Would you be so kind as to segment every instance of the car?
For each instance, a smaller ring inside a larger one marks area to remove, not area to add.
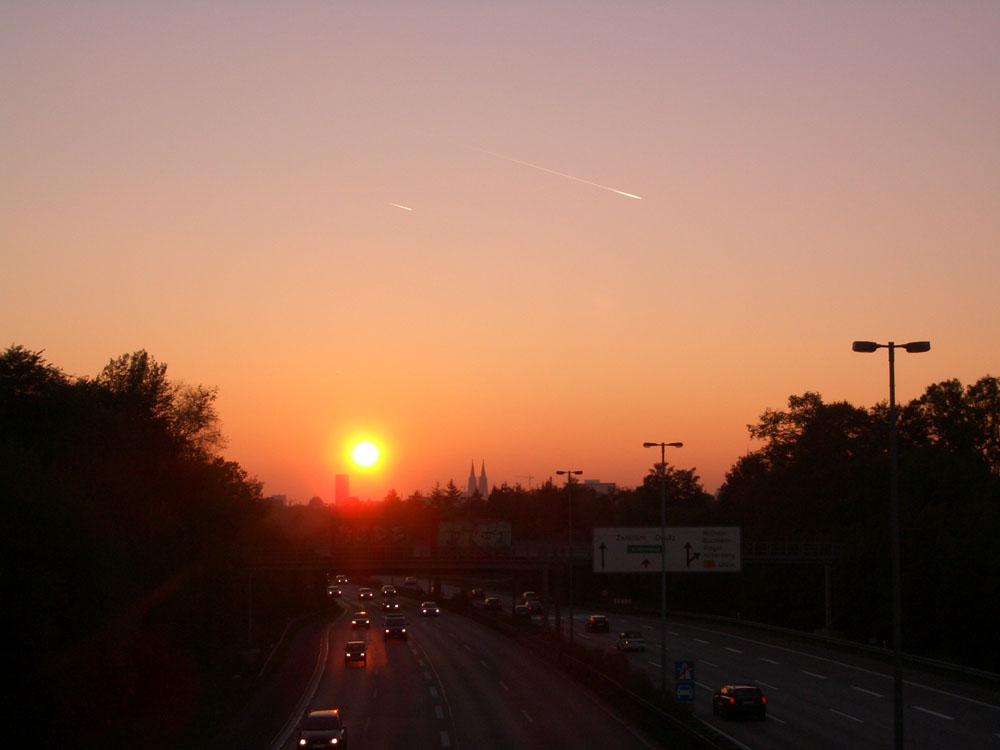
[[[367,645],[365,641],[355,640],[347,642],[345,646],[345,664],[358,661],[366,664],[366,659]]]
[[[335,585],[327,585],[327,595],[331,597],[337,598],[341,597],[343,592],[341,588]]]
[[[359,611],[352,614],[351,625],[351,629],[370,629],[370,617],[366,611]]]
[[[420,607],[422,616],[440,616],[440,607],[434,602],[430,601],[426,601],[421,603]]]
[[[390,585],[384,585],[381,589],[381,593],[384,598],[396,597],[398,592],[394,586]]]
[[[540,600],[538,592],[529,590],[523,592],[521,597],[522,603],[526,603],[532,600]]]
[[[374,598],[374,592],[371,588],[363,587],[359,591],[359,599],[364,600],[370,600]]]
[[[609,622],[607,617],[602,615],[590,615],[587,620],[584,627],[586,632],[609,632]]]
[[[530,620],[531,616],[531,611],[526,605],[518,604],[513,607],[513,614],[515,618],[522,619]]]
[[[332,747],[341,748],[347,748],[347,727],[342,721],[339,709],[326,709],[324,710],[311,710],[306,713],[298,726],[297,747],[306,749],[319,748],[324,748],[328,750]]]
[[[348,580],[347,576],[342,574],[338,574],[335,579],[335,583],[339,585],[347,584]]]
[[[398,612],[400,608],[399,602],[392,600],[387,599],[382,601],[382,610],[385,612]]]
[[[645,641],[644,637],[640,632],[634,631],[623,631],[618,634],[616,645],[616,649],[623,651],[645,651]]]
[[[472,599],[485,599],[485,590],[478,588],[471,588],[468,596]]]
[[[416,578],[412,576],[407,576],[404,581],[404,585],[408,587],[417,587],[418,583]]]
[[[713,714],[727,718],[739,716],[750,716],[762,720],[766,719],[766,698],[758,686],[752,685],[726,685],[713,695]]]
[[[404,615],[391,614],[384,617],[384,640],[396,639],[407,640],[406,620]]]
[[[500,597],[486,597],[483,602],[484,609],[502,609],[502,601]]]
[[[540,615],[544,614],[544,608],[541,602],[537,599],[533,599],[525,602],[524,604],[528,609],[531,615]]]

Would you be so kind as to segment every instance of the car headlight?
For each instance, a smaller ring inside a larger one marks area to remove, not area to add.
[[[307,740],[304,738],[300,738],[298,742],[298,743],[300,746],[304,746],[307,744]]]

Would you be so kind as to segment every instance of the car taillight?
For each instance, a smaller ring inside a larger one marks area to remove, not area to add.
[[[762,703],[766,703],[766,698],[765,696],[761,696],[761,701]]]
[[[730,703],[733,704],[735,703],[735,698],[733,697],[732,696],[729,700]]]

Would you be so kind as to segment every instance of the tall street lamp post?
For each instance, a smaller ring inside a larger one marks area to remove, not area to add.
[[[666,542],[665,538],[666,518],[666,474],[665,447],[683,447],[683,442],[644,442],[642,447],[661,447],[660,478],[661,476],[660,529],[661,563],[660,569],[661,609],[661,647],[660,652],[661,674],[661,690],[665,697],[667,691],[666,642],[666,556],[665,552]]]
[[[572,648],[574,643],[573,603],[574,599],[573,582],[572,535],[572,476],[583,474],[582,470],[557,470],[556,475],[566,475],[567,479],[566,483],[568,500],[568,565],[569,569],[568,590],[569,624],[569,640],[570,648]]]
[[[910,353],[922,353],[930,350],[930,342],[918,341],[897,345],[893,342],[884,345],[869,341],[853,341],[852,348],[853,352],[872,353],[881,348],[887,348],[889,355],[889,418],[890,426],[889,447],[890,469],[890,512],[892,611],[893,668],[894,690],[894,747],[898,750],[904,749],[904,720],[902,690],[902,614],[901,591],[901,561],[899,515],[898,478],[897,425],[894,374],[895,348],[901,348]]]

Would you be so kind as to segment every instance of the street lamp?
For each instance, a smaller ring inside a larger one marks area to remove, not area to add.
[[[904,722],[902,688],[902,614],[901,591],[901,561],[899,515],[897,434],[894,372],[895,348],[902,348],[908,353],[922,353],[930,350],[930,341],[918,341],[897,345],[893,342],[884,345],[869,341],[853,341],[852,351],[862,353],[873,353],[880,348],[887,348],[889,353],[889,411],[890,433],[889,445],[890,467],[890,520],[892,599],[892,619],[894,698],[894,747],[898,750],[904,749]]]
[[[661,689],[665,697],[667,690],[666,651],[666,556],[665,552],[666,504],[666,474],[665,447],[683,447],[683,442],[643,442],[643,448],[661,447],[661,462],[660,466],[661,482],[660,524],[661,560],[660,572],[661,576]]]
[[[573,613],[573,602],[574,598],[573,585],[572,535],[572,475],[582,475],[582,470],[557,470],[556,475],[566,475],[568,479],[566,483],[569,509],[568,516],[568,555],[569,577],[569,589],[568,593],[569,605],[569,640],[570,648],[572,648],[574,643]]]

